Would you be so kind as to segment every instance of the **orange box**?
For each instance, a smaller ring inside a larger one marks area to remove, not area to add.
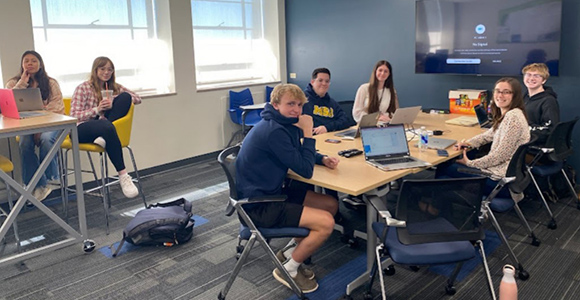
[[[449,90],[449,103],[450,113],[464,114],[469,115],[475,115],[474,107],[479,104],[482,104],[487,111],[487,90],[457,89],[459,90]]]

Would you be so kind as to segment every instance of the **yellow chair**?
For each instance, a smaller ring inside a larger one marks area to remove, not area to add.
[[[107,155],[105,149],[96,144],[90,143],[79,143],[79,151],[86,151],[88,156],[92,171],[82,171],[84,172],[92,172],[95,179],[96,187],[85,191],[85,193],[93,195],[94,191],[100,190],[98,196],[102,196],[106,219],[106,233],[109,234],[109,209],[110,205],[109,186],[119,182],[118,177],[113,177],[113,181],[109,181],[108,170]],[[147,207],[147,203],[141,186],[140,179],[133,152],[129,145],[131,137],[133,116],[134,114],[134,106],[132,103],[127,115],[113,122],[120,140],[122,148],[128,149],[134,169],[136,177],[132,180],[137,183],[138,190],[143,202],[144,206]],[[65,186],[68,186],[68,174],[67,153],[72,147],[72,141],[68,138],[62,143],[62,148],[66,149],[64,166],[67,170],[65,173]],[[99,153],[101,160],[101,169],[100,184],[94,166],[90,153]],[[70,115],[71,100],[69,97],[64,99],[66,113]],[[67,194],[64,199],[69,199]],[[69,193],[68,190],[64,193]]]
[[[3,172],[8,173],[13,171],[14,167],[11,161],[7,158],[1,155],[0,156],[0,168]],[[15,219],[13,223],[13,228],[18,252],[20,252],[20,241],[18,233],[18,229],[16,219]],[[12,211],[13,207],[11,192],[9,185],[5,182],[7,193],[7,203],[8,201],[10,211]],[[0,216],[3,215],[8,217],[8,213],[0,206]],[[6,241],[6,239],[3,240]]]

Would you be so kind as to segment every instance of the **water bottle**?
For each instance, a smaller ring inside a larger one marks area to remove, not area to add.
[[[516,282],[514,277],[515,273],[515,268],[508,264],[503,267],[503,271],[504,275],[501,281],[499,289],[499,300],[517,300],[518,296],[517,287]]]
[[[422,126],[420,130],[420,134],[419,147],[420,151],[423,152],[427,149],[428,143],[428,132],[424,126]]]

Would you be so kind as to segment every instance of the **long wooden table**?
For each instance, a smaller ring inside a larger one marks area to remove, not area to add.
[[[69,233],[69,238],[25,252],[6,257],[0,257],[0,266],[32,257],[79,242],[83,242],[87,252],[94,250],[94,243],[87,238],[87,230],[83,188],[80,169],[79,144],[76,123],[77,119],[68,116],[47,112],[47,115],[24,119],[13,119],[0,116],[0,139],[51,131],[59,131],[57,140],[27,186],[22,186],[7,174],[0,170],[0,178],[6,182],[10,188],[17,192],[20,196],[6,219],[0,227],[0,244],[3,240],[7,232],[14,222],[27,201],[29,201],[62,228]],[[76,192],[79,223],[79,233],[31,194],[51,161],[58,151],[62,142],[69,133],[73,144],[73,158],[75,173]]]
[[[312,178],[306,179],[290,171],[288,177],[317,186],[334,190],[351,195],[363,195],[363,199],[367,202],[366,215],[367,219],[366,226],[367,233],[372,233],[366,235],[367,245],[367,270],[347,286],[346,294],[350,295],[353,290],[365,283],[369,276],[374,260],[374,249],[377,243],[376,238],[372,232],[372,224],[377,218],[375,209],[368,203],[372,202],[377,204],[382,202],[377,195],[376,189],[390,182],[410,174],[422,171],[425,168],[419,168],[391,171],[383,171],[365,162],[364,154],[349,158],[340,157],[340,162],[337,168],[333,170],[319,165],[315,166]],[[460,140],[470,138],[484,131],[479,126],[469,127],[445,124],[446,120],[462,116],[454,114],[434,114],[420,113],[413,125],[416,130],[425,125],[427,130],[443,130],[442,138]],[[320,154],[338,157],[338,151],[354,148],[362,150],[361,138],[351,140],[344,140],[340,143],[336,144],[324,142],[327,138],[337,139],[333,132],[315,136],[316,141],[316,148]],[[458,156],[463,152],[450,147],[447,150],[450,157],[439,157],[434,149],[428,149],[422,153],[416,146],[418,139],[413,139],[409,144],[412,156],[436,165]]]

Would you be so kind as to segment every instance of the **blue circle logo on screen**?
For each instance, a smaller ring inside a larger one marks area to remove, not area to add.
[[[485,32],[486,28],[483,24],[480,24],[475,27],[475,32],[478,34],[483,34]]]

